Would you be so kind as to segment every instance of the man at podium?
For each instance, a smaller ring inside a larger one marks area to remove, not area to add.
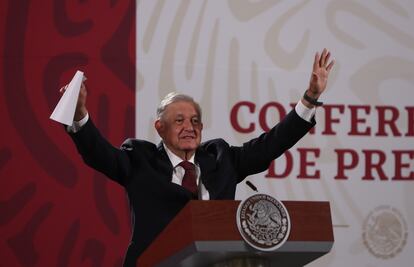
[[[100,134],[86,108],[86,86],[82,84],[78,99],[73,125],[67,129],[85,163],[91,167],[101,172],[125,188],[128,195],[134,221],[131,242],[125,257],[124,266],[135,266],[137,259],[155,238],[184,206],[190,199],[215,200],[235,199],[236,185],[248,176],[266,170],[271,162],[300,140],[315,124],[314,117],[316,106],[323,104],[317,100],[326,87],[329,74],[334,64],[330,57],[330,52],[324,49],[321,54],[316,52],[309,85],[302,98],[291,112],[269,131],[239,146],[232,146],[222,139],[217,139],[201,142],[203,126],[201,107],[189,96],[171,92],[161,102],[157,110],[157,118],[154,125],[162,141],[157,145],[144,140],[128,139],[118,148],[114,147]]]

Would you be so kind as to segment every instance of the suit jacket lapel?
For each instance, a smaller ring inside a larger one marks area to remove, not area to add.
[[[155,158],[155,162],[156,168],[162,175],[167,182],[171,182],[172,173],[173,171],[173,167],[171,162],[161,142],[160,142],[157,148],[158,149],[157,154]]]
[[[196,163],[199,164],[200,168],[201,174],[200,178],[203,184],[209,192],[210,196],[210,199],[214,199],[216,192],[214,185],[213,186],[214,170],[216,169],[216,165],[215,158],[202,148],[198,148],[196,152],[195,159]],[[171,162],[166,152],[162,143],[159,143],[157,149],[157,154],[155,158],[155,166],[158,171],[162,174],[162,179],[171,184],[171,187],[184,192],[189,193],[182,187],[171,182],[173,167]]]
[[[200,178],[203,184],[206,188],[208,191],[210,195],[210,199],[214,199],[215,197],[215,192],[213,184],[213,172],[216,168],[216,164],[215,159],[212,155],[208,154],[204,149],[200,148],[198,148],[196,152],[195,159],[196,163],[198,163],[200,167],[201,174]]]
[[[162,143],[163,142],[160,142],[157,148],[158,149],[157,154],[155,158],[155,167],[162,175],[161,180],[162,178],[165,183],[166,181],[166,186],[172,191],[186,197],[186,198],[191,199],[192,195],[190,192],[183,187],[172,182],[173,166],[166,152]]]

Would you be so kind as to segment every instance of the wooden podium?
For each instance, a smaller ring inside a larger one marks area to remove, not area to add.
[[[261,266],[265,267],[276,266],[303,266],[329,252],[332,248],[334,239],[329,202],[287,201],[282,201],[289,213],[291,221],[291,230],[288,240],[283,246],[272,252],[264,252],[253,249],[243,240],[237,228],[236,221],[236,212],[240,201],[222,201],[218,200],[206,201],[189,201],[183,209],[160,234],[138,260],[137,266],[142,267],[158,266],[163,267],[178,267],[239,266]],[[248,259],[250,263],[245,264],[243,259]],[[253,264],[256,260],[259,264]]]

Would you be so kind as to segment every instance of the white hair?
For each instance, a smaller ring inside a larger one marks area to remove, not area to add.
[[[193,104],[199,117],[200,121],[202,121],[202,111],[200,105],[190,96],[183,94],[181,94],[176,92],[172,92],[168,94],[167,94],[161,102],[157,109],[157,119],[161,119],[168,105],[172,104],[173,103],[182,101],[184,102],[188,102]]]

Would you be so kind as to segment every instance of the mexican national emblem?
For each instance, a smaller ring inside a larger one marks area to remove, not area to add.
[[[395,208],[387,206],[380,206],[370,212],[363,224],[363,231],[362,236],[364,244],[372,255],[379,258],[386,259],[392,258],[402,251],[407,241],[408,234],[407,225],[401,213]]]
[[[237,224],[240,234],[247,243],[258,250],[267,251],[272,251],[282,246],[288,238],[291,227],[289,215],[283,203],[268,195],[262,194],[256,194],[241,202],[237,211]]]

